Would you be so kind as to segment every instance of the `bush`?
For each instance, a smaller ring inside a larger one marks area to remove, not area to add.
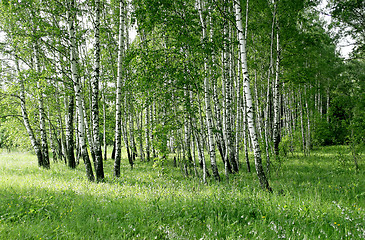
[[[333,128],[331,127],[333,126],[324,119],[320,119],[320,120],[316,122],[315,129],[312,136],[313,136],[313,144],[323,146],[332,145],[335,143],[336,139],[335,133]]]

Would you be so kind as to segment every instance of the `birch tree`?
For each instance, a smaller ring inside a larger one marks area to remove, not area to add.
[[[279,28],[277,18],[278,14],[275,14],[276,18],[276,26],[277,30],[276,35],[276,60],[275,77],[275,81],[273,85],[273,95],[274,99],[273,104],[274,109],[273,138],[274,150],[277,157],[279,154],[280,132],[280,78],[279,80],[280,74],[280,47],[279,32]],[[275,10],[273,11],[276,11],[276,0],[275,3]]]
[[[100,16],[101,6],[100,0],[95,0],[95,9],[94,32],[94,67],[92,81],[91,83],[92,87],[91,100],[92,107],[91,111],[92,113],[92,117],[93,135],[95,156],[96,166],[95,173],[96,171],[96,177],[97,181],[102,181],[104,178],[103,160],[102,158],[101,143],[99,133],[99,98],[98,100],[99,92],[100,66]]]
[[[256,171],[262,188],[268,190],[266,191],[273,192],[266,177],[263,169],[262,164],[261,153],[259,143],[257,137],[254,121],[253,113],[254,111],[252,101],[247,65],[246,47],[245,45],[246,43],[243,34],[242,20],[241,13],[241,8],[239,3],[235,1],[235,7],[236,23],[238,31],[238,38],[240,51],[241,67],[243,78],[246,103],[247,108],[246,112],[248,124],[248,127],[254,152],[255,162]]]
[[[116,96],[116,111],[115,144],[115,151],[114,172],[114,176],[120,177],[120,164],[121,159],[122,125],[122,105],[121,107],[122,101],[122,77],[123,71],[122,66],[122,61],[124,46],[124,0],[119,0],[119,33],[118,56],[118,64]],[[147,160],[149,160],[149,150],[147,150]],[[148,110],[146,113],[146,119],[148,116]],[[148,122],[145,126],[147,127]]]
[[[30,140],[37,157],[39,167],[43,167],[44,165],[43,161],[43,157],[39,143],[36,138],[32,127],[29,120],[28,113],[26,107],[25,90],[23,76],[20,75],[20,72],[18,60],[15,55],[15,64],[17,69],[18,75],[18,81],[20,86],[19,95],[20,102],[21,106],[21,111],[24,125],[28,134],[28,136]]]
[[[42,86],[41,85],[42,79],[38,78],[37,81],[38,99],[39,121],[40,126],[41,142],[41,146],[42,158],[43,166],[46,168],[50,168],[49,153],[47,137],[45,121],[44,105],[43,94]],[[35,58],[34,62],[35,66],[35,69],[40,76],[41,74],[41,70],[39,64],[39,60],[38,47],[37,45],[38,39],[35,39],[35,43],[34,50]]]
[[[79,117],[78,118],[78,124],[79,132],[78,130],[79,138],[79,142],[81,151],[81,155],[83,159],[86,171],[87,178],[91,181],[94,181],[94,175],[92,169],[91,163],[89,157],[84,135],[85,134],[84,123],[84,110],[82,105],[80,83],[77,67],[77,58],[75,30],[74,28],[75,22],[75,4],[74,0],[69,0],[68,21],[68,29],[70,37],[70,41],[71,45],[70,48],[72,78],[75,94],[78,113]]]
[[[218,171],[216,160],[216,154],[214,138],[213,131],[213,125],[210,94],[209,79],[207,75],[208,73],[208,59],[206,55],[204,55],[204,99],[206,115],[206,123],[208,134],[208,139],[209,151],[210,161],[213,173],[214,178],[219,181],[220,177]],[[205,40],[206,41],[207,36],[206,31],[206,25],[203,16],[202,11],[204,0],[198,0],[198,8],[200,20],[202,27],[202,38],[203,44]],[[205,169],[203,166],[204,175],[205,177]],[[205,48],[205,44],[204,43],[203,48]]]

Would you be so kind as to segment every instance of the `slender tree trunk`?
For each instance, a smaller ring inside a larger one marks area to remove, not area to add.
[[[266,160],[266,170],[267,174],[270,174],[271,163],[270,156],[270,148],[269,143],[270,145],[269,134],[270,130],[269,129],[269,116],[270,91],[270,77],[268,77],[268,82],[266,100],[266,105],[264,113],[264,124],[265,124],[264,128],[265,142]],[[270,75],[269,73],[268,75]]]
[[[328,85],[326,93],[326,120],[328,124],[329,122],[330,113],[329,115],[330,106],[330,88]]]
[[[105,93],[104,91],[102,95],[103,103],[103,140],[104,154],[104,158],[102,159],[107,160],[107,150],[106,133],[106,106],[105,97]]]
[[[103,181],[104,177],[103,161],[102,156],[101,146],[99,132],[100,134],[99,127],[99,105],[98,101],[99,91],[100,67],[100,40],[99,36],[100,20],[100,0],[95,0],[95,20],[94,31],[95,33],[94,38],[95,42],[94,47],[94,58],[95,58],[93,75],[91,85],[92,83],[92,110],[91,108],[92,115],[93,135],[95,155],[96,167],[95,171],[96,173],[96,177],[97,181]]]
[[[215,118],[216,122],[215,123],[216,135],[215,133],[217,147],[221,156],[223,162],[225,165],[225,157],[224,159],[225,151],[225,147],[223,139],[223,135],[221,119],[222,118],[221,109],[221,105],[220,101],[218,97],[217,78],[217,74],[215,68],[217,67],[216,60],[215,52],[213,51],[212,50],[211,57],[211,62],[212,66],[210,70],[210,74],[212,82],[213,94],[213,98]],[[211,14],[212,16],[212,10],[210,6],[209,9],[209,20],[210,30],[209,39],[211,43],[213,40],[213,34],[212,19]],[[214,176],[214,169],[212,169]],[[214,130],[214,125],[212,127]],[[215,178],[217,178],[216,175]]]
[[[78,124],[76,124],[75,128],[76,134],[75,133],[76,146],[75,144],[76,152],[76,166],[79,165],[80,155],[81,155],[80,146],[79,136],[78,131],[79,133],[79,128]],[[77,123],[81,120],[79,117],[79,113],[77,101],[76,99],[76,110],[75,114],[76,116],[75,118]]]
[[[150,132],[150,142],[153,143],[154,143],[154,141],[155,137],[153,133],[154,133],[155,126],[156,120],[156,104],[157,103],[153,102],[151,108],[151,112],[150,110],[151,117],[150,117],[152,129]],[[153,144],[151,145],[151,149],[153,157],[154,158],[158,157],[157,156],[155,146],[155,144]]]
[[[48,145],[46,128],[45,119],[44,107],[43,92],[40,79],[38,79],[37,84],[37,88],[39,92],[38,100],[39,114],[40,133],[41,135],[41,148],[43,163],[43,167],[48,169],[50,168],[49,153]],[[37,43],[35,43],[35,49],[34,47],[35,57],[35,65],[36,71],[41,75],[41,71],[39,63],[38,48]]]
[[[143,125],[143,110],[141,110],[140,114],[137,118],[138,134],[139,147],[140,153],[140,160],[143,161],[145,160],[145,156],[143,148],[143,131],[142,133]]]
[[[242,139],[242,135],[243,135],[241,127],[241,99],[240,82],[240,78],[238,75],[237,80],[236,88],[237,93],[236,116],[236,123],[235,142],[235,153],[237,160],[238,161],[239,161],[240,147]],[[241,168],[242,165],[239,162],[238,166]]]
[[[302,147],[304,155],[306,155],[306,149],[305,138],[304,125],[303,114],[302,97],[300,91],[299,92],[299,103],[300,117],[301,129],[302,143]]]
[[[227,23],[227,35],[228,39],[227,39],[225,52],[227,61],[226,70],[226,82],[225,88],[226,96],[225,100],[226,104],[225,112],[226,110],[226,159],[230,164],[233,172],[238,172],[238,164],[235,157],[235,153],[233,133],[234,128],[233,127],[234,123],[234,119],[232,111],[233,99],[232,101],[233,93],[232,79],[233,77],[233,61],[231,49],[230,44],[228,44],[232,39],[232,34],[231,27],[229,23]],[[226,10],[230,11],[229,5]]]
[[[132,160],[134,163],[137,154],[135,141],[134,132],[134,120],[133,122],[134,115],[134,111],[131,103],[129,106],[129,115],[125,117],[129,118],[127,120],[129,127],[129,135],[131,147],[131,154]]]
[[[295,102],[295,100],[293,100],[293,89],[291,89],[289,95],[289,103],[290,113],[289,120],[290,130],[291,150],[292,154],[294,154],[294,134],[295,130],[296,120],[294,116]]]
[[[89,181],[94,181],[95,179],[92,168],[91,162],[89,156],[85,139],[85,126],[87,125],[87,121],[85,124],[85,114],[82,102],[82,96],[78,78],[76,74],[74,75],[76,82],[74,82],[75,93],[76,99],[76,103],[79,117],[78,118],[78,126],[79,132],[78,130],[79,140],[80,154],[83,160],[85,166],[86,174],[88,178]]]
[[[75,156],[74,151],[75,146],[74,145],[74,136],[73,138],[74,130],[73,126],[74,112],[74,97],[75,96],[71,95],[67,97],[66,103],[67,107],[66,124],[66,155],[67,163],[68,167],[73,168],[77,167],[76,166]]]
[[[87,113],[85,101],[85,97],[83,95],[81,91],[80,93],[80,98],[84,117],[83,122],[84,120],[84,125],[86,137],[89,144],[91,157],[93,162],[94,168],[95,169],[96,169],[96,165],[94,147],[94,142],[92,136],[91,130],[89,126],[89,121],[87,117]],[[79,83],[79,87],[81,87],[81,83]]]
[[[150,161],[150,106],[146,106],[145,121],[145,132],[146,150],[146,157],[147,161]]]
[[[213,173],[214,178],[219,181],[220,177],[218,171],[216,160],[216,154],[214,138],[213,129],[212,111],[211,108],[209,92],[210,92],[209,81],[207,75],[205,75],[204,78],[204,97],[206,116],[206,124],[208,132],[208,139],[209,151],[210,161]],[[198,4],[200,20],[201,22],[203,35],[203,39],[207,38],[206,30],[206,26],[202,13],[202,2],[200,2],[204,0],[198,0]],[[206,55],[204,55],[204,70],[205,74],[209,73],[208,72],[208,64],[207,62],[208,60]],[[205,171],[206,173],[205,160],[203,163],[203,182],[206,183],[206,176]],[[205,45],[202,46],[205,48]],[[210,8],[209,11],[210,13]]]
[[[196,149],[198,149],[198,152],[199,152],[199,147],[197,143],[198,142],[194,140],[194,138],[193,136],[191,141],[192,157],[192,161],[194,172],[194,176],[197,178],[199,178],[198,171],[197,173],[196,160]],[[200,157],[199,153],[198,154],[198,158],[200,158]],[[193,135],[194,137],[194,134]]]
[[[68,11],[69,17],[69,32],[71,40],[71,63],[72,79],[75,92],[76,101],[79,118],[78,119],[78,127],[79,141],[81,150],[81,154],[84,162],[87,177],[89,181],[94,181],[94,176],[86,145],[84,138],[84,132],[85,134],[84,125],[84,113],[81,98],[80,80],[79,79],[77,67],[77,57],[75,33],[74,24],[75,18],[75,14],[73,9],[75,8],[75,4],[74,0],[70,0],[70,7],[71,15]],[[71,102],[70,100],[70,105],[72,102],[72,113],[73,111],[73,96]],[[73,119],[73,116],[70,117]],[[72,150],[73,152],[73,147]]]
[[[280,68],[280,52],[279,29],[277,25],[276,41],[277,39],[276,48],[276,70],[274,86],[273,91],[274,100],[273,104],[274,108],[274,119],[273,138],[273,142],[275,155],[278,156],[279,154],[280,133],[280,84],[279,80]]]
[[[57,162],[58,161],[57,156],[57,151],[54,143],[54,139],[53,134],[54,136],[52,129],[52,124],[50,118],[50,112],[48,109],[48,128],[49,136],[50,146],[52,154],[53,162]]]
[[[311,132],[310,115],[311,117],[310,110],[308,104],[308,96],[306,92],[306,85],[304,89],[305,99],[306,112],[307,120],[307,129],[306,146],[307,154],[310,155],[311,143]]]
[[[121,116],[122,108],[121,110],[122,94],[122,61],[124,46],[124,0],[119,0],[119,30],[118,63],[117,85],[116,94],[116,118],[115,141],[115,151],[114,172],[114,176],[120,177],[120,171],[121,153],[122,129]]]
[[[270,121],[271,113],[270,115],[271,109],[270,110],[271,101],[270,97],[271,89],[271,75],[272,77],[274,71],[273,68],[274,68],[273,64],[273,53],[275,34],[276,13],[276,9],[277,5],[275,3],[273,13],[271,29],[270,53],[269,69],[268,70],[267,83],[266,104],[264,115],[265,121],[265,138],[266,160],[266,170],[267,174],[270,174],[271,163],[270,156],[270,145],[272,137],[271,126]]]
[[[191,100],[189,92],[185,88],[184,92],[185,100],[185,112],[186,110],[184,125],[185,140],[184,138],[185,144],[185,148],[184,146],[186,156],[187,158],[185,159],[186,163],[186,166],[189,166],[189,170],[190,169],[193,159],[192,160],[191,143],[191,123],[192,119],[191,114],[192,114],[191,109]]]
[[[244,94],[243,95],[242,97],[241,108],[243,127],[242,126],[243,135],[243,143],[245,156],[245,160],[248,172],[251,172],[251,168],[249,159],[248,150],[247,132],[247,125],[246,108],[246,102]]]
[[[60,140],[58,141],[59,147],[59,154],[61,161],[64,161],[66,165],[67,164],[66,153],[66,143],[64,131],[64,124],[62,120],[61,104],[60,100],[61,98],[58,90],[57,90],[55,96],[57,108],[58,121],[58,125]],[[60,89],[60,93],[63,90],[63,96],[65,109],[67,110],[66,91],[66,89],[65,84],[61,85],[57,82],[57,89]],[[58,72],[58,76],[61,80],[63,76],[60,69],[62,68],[62,66],[61,68],[62,56],[60,52],[59,55],[57,66],[59,70],[56,72]],[[65,118],[67,119],[67,114],[65,114]],[[61,86],[65,87],[62,89],[61,87]]]
[[[66,151],[65,143],[65,139],[64,130],[63,132],[64,127],[61,116],[58,116],[58,133],[59,137],[57,142],[58,142],[58,153],[60,157],[60,160],[65,162],[66,163],[67,163],[66,158],[66,154],[65,149]]]
[[[21,109],[23,121],[25,127],[32,145],[33,149],[34,150],[37,157],[39,167],[43,167],[44,166],[43,162],[43,158],[40,145],[36,138],[30,123],[27,110],[26,107],[25,92],[24,81],[23,79],[20,75],[18,78],[20,86],[19,96],[21,105]],[[16,58],[15,62],[17,69],[18,73],[20,72],[19,67],[18,61]]]
[[[130,162],[131,169],[133,169],[134,162],[133,153],[133,148],[131,147],[132,143],[130,142],[134,139],[130,139],[128,136],[128,130],[129,116],[127,110],[128,103],[130,102],[129,99],[129,95],[128,91],[125,91],[124,100],[124,114],[123,121],[124,119],[124,124],[122,124],[122,133],[126,148],[128,157],[129,164]]]
[[[223,35],[224,37],[223,42],[222,65],[222,75],[223,77],[222,82],[222,91],[224,99],[223,100],[223,128],[222,126],[223,133],[223,137],[225,148],[224,156],[225,162],[224,161],[226,178],[228,181],[229,176],[232,172],[232,170],[229,157],[230,157],[230,149],[231,151],[230,142],[230,130],[231,132],[230,125],[230,110],[231,104],[230,106],[231,101],[230,96],[230,81],[228,73],[229,69],[228,62],[228,23],[226,19],[223,24]],[[224,9],[223,11],[227,12],[226,0],[224,3]]]
[[[205,132],[205,128],[208,127],[203,123],[206,123],[205,119],[203,117],[202,110],[202,106],[201,108],[202,102],[199,100],[201,99],[198,95],[199,102],[199,106],[200,126],[200,132],[197,132],[198,135],[196,136],[197,140],[197,144],[200,150],[199,153],[200,165],[203,171],[203,183],[207,183],[206,178],[209,177],[210,177],[210,175],[209,171],[206,166],[206,161],[204,151],[206,147],[210,157],[209,149],[209,145],[206,144],[209,144],[203,140],[207,138],[207,137],[204,132]]]
[[[258,96],[255,98],[256,114],[255,113],[257,126],[258,135],[259,139],[261,139],[263,138],[262,133],[263,132],[262,129],[261,119],[262,119],[261,113],[261,109],[259,99],[259,88],[257,82],[257,71],[255,68],[254,75],[254,92],[255,96]],[[256,55],[254,58],[254,61],[256,61]]]
[[[239,161],[240,145],[241,147],[242,136],[243,134],[241,126],[242,122],[241,105],[242,101],[241,100],[241,78],[240,74],[236,74],[236,123],[235,142],[235,154],[237,161],[238,164],[237,164],[240,169],[241,167]],[[239,73],[239,63],[238,66],[237,73]]]
[[[241,11],[240,5],[236,1],[235,4],[236,16],[236,20],[238,31],[238,37],[240,49],[240,55],[242,67],[242,71],[244,80],[244,88],[247,110],[246,112],[248,121],[248,126],[251,138],[251,142],[252,142],[255,159],[255,165],[257,174],[262,188],[268,190],[266,191],[273,192],[266,177],[262,166],[261,153],[259,143],[257,137],[256,130],[254,124],[254,119],[253,115],[254,109],[253,109],[248,72],[247,67],[246,45],[245,40],[243,34]]]

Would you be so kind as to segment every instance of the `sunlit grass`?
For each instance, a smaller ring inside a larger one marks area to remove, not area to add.
[[[173,168],[170,161],[165,163],[166,170],[163,174],[150,163],[142,163],[138,159],[132,171],[126,160],[122,162],[121,176],[118,180],[112,176],[113,163],[110,159],[105,162],[106,179],[102,184],[90,183],[86,179],[82,162],[75,170],[68,169],[63,163],[52,164],[50,171],[37,168],[36,158],[28,153],[0,153],[0,239],[234,239],[275,239],[279,238],[302,239],[320,238],[325,239],[360,239],[365,237],[364,212],[365,205],[364,184],[364,163],[360,161],[360,171],[355,172],[350,162],[344,164],[338,161],[338,152],[340,148],[314,150],[309,158],[298,155],[282,158],[281,168],[271,172],[270,182],[274,190],[273,194],[260,190],[256,175],[245,172],[243,167],[241,173],[219,183],[212,181],[206,186],[194,177],[185,178],[180,168]]]

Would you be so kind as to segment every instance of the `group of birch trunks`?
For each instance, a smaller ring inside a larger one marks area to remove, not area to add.
[[[287,48],[288,37],[284,30],[286,26],[280,19],[284,14],[276,1],[263,1],[266,18],[266,31],[250,30],[251,1],[225,1],[196,0],[158,5],[152,1],[136,3],[122,0],[110,3],[97,0],[89,5],[73,0],[69,0],[60,6],[51,2],[62,10],[54,11],[38,5],[22,9],[22,14],[29,15],[25,21],[30,23],[32,34],[27,47],[20,48],[15,38],[11,44],[14,62],[23,122],[40,166],[50,168],[49,147],[55,161],[62,160],[71,168],[76,168],[80,158],[84,162],[87,178],[91,181],[102,181],[104,177],[103,161],[107,160],[107,145],[113,147],[114,170],[113,175],[119,178],[121,173],[122,148],[126,149],[129,163],[132,169],[135,161],[163,161],[167,158],[173,158],[175,164],[180,166],[185,175],[196,175],[206,184],[208,177],[220,181],[223,174],[228,181],[231,174],[241,171],[252,171],[251,161],[254,165],[261,187],[271,192],[268,177],[274,161],[280,154],[280,142],[285,138],[290,145],[285,150],[294,151],[294,135],[300,132],[301,150],[308,155],[311,148],[311,133],[315,114],[327,119],[330,100],[330,86],[326,79],[315,72],[311,81],[285,81],[281,78],[289,71],[287,64],[282,68],[283,52],[281,33]],[[42,30],[37,24],[46,24],[62,29],[66,39],[58,39],[58,35]],[[137,38],[131,43],[129,36],[132,12],[138,26]],[[27,108],[35,108],[29,102],[36,98],[38,115],[30,117]],[[32,87],[25,85],[32,76],[38,84]],[[32,54],[30,59],[21,56],[23,50]],[[223,161],[224,171],[218,167],[217,161]],[[304,67],[309,70],[312,64],[304,61]],[[9,24],[8,31],[15,31],[16,26]],[[36,94],[30,95],[31,89],[37,89]],[[249,159],[249,151],[253,151],[253,159]],[[37,6],[42,14],[35,12]],[[24,69],[23,65],[28,65],[30,69]],[[256,5],[252,11],[258,12]]]

